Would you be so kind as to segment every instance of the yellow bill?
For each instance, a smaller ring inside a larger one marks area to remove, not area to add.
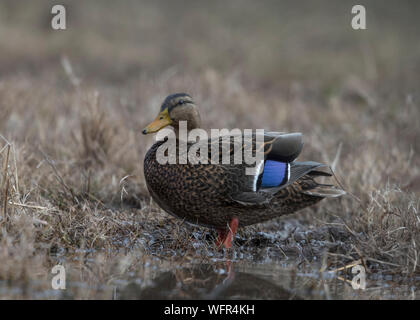
[[[155,120],[151,123],[144,129],[142,133],[145,134],[154,133],[171,124],[172,122],[168,112],[168,111],[167,107],[166,109],[159,113]]]

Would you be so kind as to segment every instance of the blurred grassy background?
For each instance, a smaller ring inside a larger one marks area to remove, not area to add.
[[[250,77],[271,85],[298,80],[315,80],[331,84],[350,73],[372,80],[395,77],[409,85],[411,80],[410,75],[419,71],[418,17],[420,5],[417,1],[402,1],[392,4],[381,1],[364,1],[367,11],[367,31],[354,31],[350,26],[353,1],[330,1],[324,0],[315,2],[293,1],[190,1],[143,1],[125,0],[117,3],[113,1],[61,1],[67,9],[67,31],[57,32],[50,28],[51,17],[50,10],[55,1],[36,0],[28,3],[5,0],[0,3],[1,48],[0,67],[2,73],[22,71],[45,72],[63,54],[69,55],[77,66],[78,71],[83,78],[122,83],[144,72],[158,74],[175,65],[182,69],[201,71],[208,66],[224,72],[239,69]]]

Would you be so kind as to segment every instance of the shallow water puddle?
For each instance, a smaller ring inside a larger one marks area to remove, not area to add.
[[[73,263],[65,263],[67,276],[65,290],[54,290],[51,286],[52,275],[46,280],[32,280],[26,283],[0,281],[0,298],[51,299],[418,299],[418,286],[420,278],[406,278],[399,276],[372,274],[366,274],[366,289],[354,290],[351,284],[352,273],[338,274],[327,272],[320,273],[314,270],[299,270],[287,264],[271,263],[252,263],[219,259],[209,263],[178,263],[152,257],[145,257],[137,261],[133,257],[125,256],[114,266],[110,267],[98,257],[86,259],[82,262],[73,258]]]

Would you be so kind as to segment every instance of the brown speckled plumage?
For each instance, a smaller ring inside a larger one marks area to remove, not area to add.
[[[156,151],[163,141],[156,142],[146,154],[144,162],[144,172],[148,189],[154,200],[167,212],[190,223],[220,229],[227,228],[229,222],[235,217],[239,219],[239,226],[245,226],[265,221],[277,217],[295,212],[301,209],[314,204],[326,197],[333,197],[343,194],[342,190],[329,185],[318,184],[315,180],[315,176],[331,176],[316,169],[324,165],[312,162],[300,163],[294,161],[302,148],[301,135],[285,135],[278,133],[267,133],[265,139],[271,144],[266,156],[286,160],[295,170],[289,184],[276,188],[259,188],[255,190],[250,190],[250,176],[245,174],[245,164],[236,165],[232,164],[159,164],[156,158]],[[168,104],[168,97],[164,103]]]
[[[301,192],[315,188],[318,185],[311,176],[307,175],[285,188],[278,191],[271,201],[267,204],[243,205],[231,199],[231,196],[241,191],[241,187],[246,183],[245,166],[241,165],[183,164],[159,164],[156,159],[156,150],[164,142],[160,141],[154,144],[148,152],[144,162],[144,172],[148,188],[154,200],[166,211],[171,214],[194,224],[204,225],[210,227],[225,228],[230,220],[235,216],[239,218],[240,227],[265,221],[282,215],[289,214],[320,201],[324,197],[305,194]]]

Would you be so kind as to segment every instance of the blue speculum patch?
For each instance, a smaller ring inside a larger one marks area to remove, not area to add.
[[[261,187],[275,187],[281,185],[285,180],[287,176],[287,170],[288,166],[287,163],[280,162],[271,160],[267,160],[265,163],[264,168],[261,184]]]

